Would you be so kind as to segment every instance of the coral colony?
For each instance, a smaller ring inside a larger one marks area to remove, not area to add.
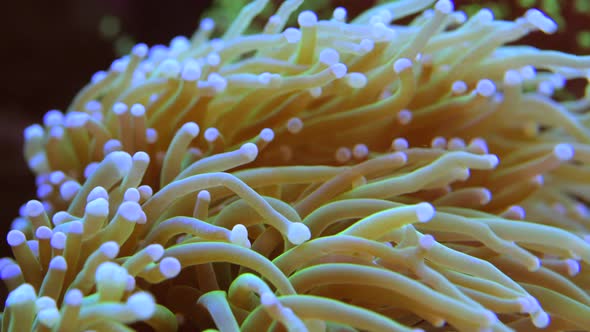
[[[24,155],[37,180],[37,199],[26,202],[6,238],[14,256],[0,260],[1,277],[9,292],[2,317],[2,331],[179,331],[433,331],[578,331],[590,328],[590,124],[588,95],[566,101],[556,96],[573,79],[585,79],[590,73],[590,57],[547,51],[513,43],[531,32],[555,33],[557,25],[540,11],[532,8],[514,21],[497,20],[484,8],[469,19],[448,0],[403,0],[377,6],[350,20],[345,8],[335,8],[331,17],[319,19],[313,11],[297,11],[303,0],[285,0],[258,33],[243,34],[269,1],[257,0],[245,6],[226,31],[213,39],[214,21],[205,18],[192,38],[175,37],[167,47],[137,44],[129,55],[116,60],[108,70],[97,72],[64,112],[53,110],[44,115],[43,124],[26,128]],[[295,27],[285,26],[290,15],[298,18]],[[395,24],[403,17],[413,17],[409,25]]]

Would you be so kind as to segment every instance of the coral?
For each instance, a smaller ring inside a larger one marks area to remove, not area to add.
[[[590,67],[590,58],[513,44],[531,31],[556,32],[557,24],[535,8],[514,21],[495,20],[491,11],[483,9],[469,19],[447,0],[404,0],[380,5],[350,20],[344,7],[335,8],[331,18],[320,20],[312,10],[297,13],[297,28],[285,25],[304,0],[285,0],[258,33],[245,34],[253,19],[263,11],[269,0],[256,0],[245,6],[221,36],[212,38],[215,22],[205,18],[192,38],[177,36],[166,47],[137,44],[130,54],[114,61],[109,70],[96,73],[66,111],[49,110],[41,124],[25,129],[25,156],[37,179],[37,199],[27,202],[6,238],[14,257],[0,260],[0,275],[10,291],[2,318],[2,330],[125,331],[150,327],[157,331],[217,329],[221,331],[390,331],[443,330],[477,331],[582,330],[590,326],[590,214],[587,210],[590,155],[587,95],[566,101],[555,94],[574,79],[585,79]],[[409,26],[394,23],[404,17],[414,17]]]

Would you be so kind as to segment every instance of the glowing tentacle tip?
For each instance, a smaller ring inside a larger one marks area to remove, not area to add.
[[[529,23],[545,33],[549,34],[553,34],[557,31],[558,27],[557,23],[537,9],[528,9],[525,14],[525,18],[527,21]]]
[[[286,125],[288,132],[292,134],[296,134],[300,132],[303,128],[303,122],[300,118],[296,117],[293,117],[288,120]]]
[[[159,244],[149,244],[145,249],[145,251],[150,257],[153,261],[157,261],[162,258],[164,254],[164,250],[165,250],[163,246]]]
[[[115,263],[111,262],[105,262],[99,265],[95,273],[95,280],[97,284],[102,283],[113,283],[117,285],[125,284],[127,280],[127,273],[126,269]]]
[[[257,146],[253,143],[245,143],[240,147],[240,151],[248,160],[252,161],[256,159],[258,155],[259,151]]]
[[[144,115],[146,111],[145,107],[141,104],[133,104],[130,109],[130,112],[133,116],[138,117],[142,116]]]
[[[230,242],[234,243],[235,244],[244,246],[249,248],[250,247],[250,243],[248,237],[248,232],[246,227],[242,224],[236,224],[232,229],[230,233]]]
[[[532,182],[540,186],[542,186],[545,182],[544,176],[542,174],[538,174],[532,178]]]
[[[45,226],[40,226],[35,232],[35,237],[40,240],[48,240],[52,237],[53,233],[53,232],[50,228]]]
[[[535,257],[531,260],[531,263],[527,266],[527,270],[533,272],[538,271],[541,267],[541,261],[539,258]]]
[[[450,14],[454,9],[454,5],[452,1],[448,0],[439,0],[435,5],[435,10],[444,14]]]
[[[518,72],[520,71],[514,70],[509,70],[505,72],[504,77],[504,84],[510,86],[514,86],[522,84],[523,78],[522,74]]]
[[[330,64],[330,69],[335,78],[339,79],[344,77],[347,73],[348,68],[347,67],[345,64],[341,63],[336,63],[331,65]]]
[[[353,88],[358,89],[365,87],[367,83],[367,78],[364,74],[360,73],[353,72],[346,75],[346,80],[348,85]]]
[[[364,40],[363,38],[359,44],[360,49],[365,53],[367,53],[373,50],[375,45],[375,42],[371,39],[369,39],[365,38]]]
[[[221,58],[219,54],[215,53],[209,53],[206,57],[206,63],[210,66],[214,67],[219,66],[221,62]]]
[[[154,299],[149,293],[145,292],[139,292],[130,296],[127,300],[126,304],[129,309],[133,312],[138,319],[144,320],[148,319],[152,317],[156,310],[156,304]]]
[[[39,201],[35,200],[31,200],[26,203],[25,208],[25,215],[32,217],[36,217],[42,214],[45,210],[43,204]]]
[[[198,134],[200,130],[199,126],[196,123],[192,122],[187,122],[181,127],[181,131],[185,132],[186,133],[190,136],[192,137],[196,137]]]
[[[569,144],[563,143],[555,146],[553,150],[554,155],[561,161],[567,161],[571,160],[574,156],[575,150],[574,152],[574,148]]]
[[[397,119],[400,124],[405,125],[409,124],[412,121],[413,115],[411,111],[406,109],[402,109],[404,110],[400,110],[397,114]]]
[[[138,151],[132,156],[132,160],[141,164],[149,164],[150,160],[150,158],[148,154],[146,152],[142,151]]]
[[[338,21],[340,21],[342,22],[346,20],[347,14],[347,10],[343,7],[338,7],[334,9],[333,14],[333,18]]]
[[[7,235],[7,242],[11,247],[18,246],[20,245],[26,241],[26,237],[24,233],[18,230],[11,230]]]
[[[335,50],[331,48],[327,48],[323,50],[322,50],[319,55],[319,60],[320,62],[329,66],[338,63],[340,60],[340,54]]]
[[[153,144],[157,142],[158,138],[158,132],[153,128],[150,128],[146,129],[146,140],[148,143],[149,144]]]
[[[22,275],[22,271],[19,265],[17,264],[8,264],[3,267],[0,272],[0,279],[5,280],[11,279],[18,276]]]
[[[134,222],[138,222],[142,217],[141,213],[143,212],[140,205],[134,201],[125,201],[118,207],[117,213],[127,221]]]
[[[65,117],[64,125],[68,128],[80,128],[84,126],[90,118],[90,117],[87,113],[79,112],[69,112]]]
[[[419,238],[419,240],[418,243],[420,248],[427,250],[431,249],[436,243],[436,241],[432,235],[428,234],[427,234]]]
[[[38,311],[49,308],[55,308],[56,306],[56,300],[48,296],[42,296],[35,301],[35,306],[37,310]]]
[[[67,263],[63,256],[56,256],[50,261],[49,266],[49,268],[55,270],[65,271],[67,268]]]
[[[64,120],[64,115],[61,111],[57,110],[49,110],[43,117],[43,123],[47,128],[55,126],[62,125]],[[27,131],[31,131],[30,134],[34,134],[36,136],[42,137],[44,132],[43,128],[39,124],[30,126],[25,129],[25,138],[28,138]]]
[[[302,244],[303,243],[311,238],[311,233],[309,229],[305,224],[298,222],[294,222],[289,224],[287,232],[287,237],[290,242],[296,245]]]
[[[322,94],[322,88],[320,87],[315,87],[308,89],[308,90],[310,94],[313,98],[319,98]]]
[[[400,58],[394,62],[393,68],[395,72],[399,74],[400,73],[407,69],[411,68],[412,66],[412,62],[410,59],[406,58]]]
[[[427,222],[431,220],[434,216],[435,214],[435,210],[431,203],[423,202],[416,205],[415,206],[415,210],[416,216],[419,222]]]
[[[84,172],[83,174],[85,179],[87,179],[91,177],[98,168],[99,164],[98,162],[91,162],[85,167]]]
[[[127,275],[126,285],[125,290],[130,292],[134,290],[136,287],[136,279],[132,276],[131,275]]]
[[[464,94],[467,90],[467,84],[463,81],[455,81],[451,86],[451,91],[452,91],[454,95],[459,95]]]
[[[349,161],[352,157],[352,152],[349,148],[345,147],[339,147],[335,152],[335,158],[337,162],[341,163],[345,163]]]
[[[312,11],[307,10],[300,13],[297,19],[298,24],[302,27],[311,27],[316,25],[318,21],[318,18],[316,14]]]
[[[531,80],[535,78],[536,76],[536,71],[535,67],[531,66],[530,64],[519,69],[519,72],[523,79],[524,80]]]
[[[78,192],[80,190],[81,186],[78,182],[73,180],[71,180],[64,182],[60,187],[60,194],[61,198],[65,201],[69,201],[74,198],[74,197]]]
[[[538,328],[544,328],[548,326],[550,322],[550,316],[544,311],[539,311],[531,315],[532,321],[534,326]]]
[[[479,81],[478,82],[476,86],[476,93],[484,97],[489,97],[493,96],[496,92],[496,85],[491,80],[487,79],[483,79]]]
[[[579,262],[573,259],[566,259],[565,261],[567,268],[568,275],[572,277],[578,275],[581,269],[581,266]]]
[[[201,190],[197,195],[197,199],[209,202],[211,200],[211,196],[209,191],[205,190]],[[251,143],[246,143],[249,144],[253,144]]]
[[[162,275],[169,279],[172,278],[176,277],[180,272],[182,268],[181,264],[180,264],[179,260],[173,257],[165,257],[160,261],[159,266],[160,271]]]
[[[34,287],[31,285],[26,283],[19,286],[11,292],[9,294],[6,300],[6,306],[19,305],[28,302],[32,302],[36,300],[36,293]]]
[[[131,170],[132,166],[132,157],[129,153],[120,151],[114,151],[109,154],[106,158],[114,163],[119,171],[121,175],[125,175]]]
[[[112,111],[117,115],[121,115],[125,113],[128,109],[127,105],[121,102],[116,102],[112,107]]]
[[[259,135],[260,138],[265,142],[270,142],[274,140],[275,134],[273,130],[269,128],[266,128],[262,129]]]
[[[489,167],[491,168],[496,168],[500,161],[498,157],[496,155],[492,154],[489,154],[485,156],[488,161],[490,166]]]
[[[283,33],[283,35],[287,41],[287,42],[291,44],[296,43],[301,39],[301,32],[299,29],[293,28],[287,28]]]
[[[107,217],[109,213],[109,204],[107,200],[107,199],[101,197],[91,201],[86,204],[85,209],[85,213],[92,216],[101,217]]]
[[[138,43],[140,44],[136,44],[132,49],[132,54],[138,57],[143,58],[147,56],[149,49],[147,45],[143,43]]]
[[[404,138],[397,138],[393,140],[391,145],[392,149],[396,151],[405,150],[409,148],[409,142]]]
[[[144,201],[147,200],[153,196],[153,189],[148,185],[143,185],[137,188],[140,193],[141,197]]]
[[[492,199],[492,193],[489,189],[485,188],[481,188],[483,189],[480,192],[480,199],[479,203],[482,205],[485,205],[489,203]]]
[[[123,200],[126,201],[139,202],[141,196],[139,192],[136,188],[129,188],[125,191]]]
[[[213,142],[219,138],[220,134],[219,130],[216,128],[210,127],[212,128],[207,128],[204,133],[204,139],[209,142]]]
[[[164,77],[171,78],[179,77],[178,76],[181,71],[181,67],[178,61],[174,59],[168,58],[161,62],[158,68],[161,73]]]
[[[209,17],[202,19],[199,25],[199,28],[200,30],[211,31],[214,29],[215,25],[215,21],[211,18],[207,18]]]
[[[120,247],[117,243],[113,241],[103,243],[99,248],[99,251],[105,256],[110,259],[113,259],[118,255]]]

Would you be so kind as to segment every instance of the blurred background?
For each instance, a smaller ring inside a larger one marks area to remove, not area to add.
[[[19,207],[28,200],[35,198],[34,180],[22,157],[22,132],[25,127],[41,120],[44,113],[51,109],[65,109],[76,94],[89,80],[93,72],[108,68],[113,59],[125,53],[137,42],[144,42],[150,45],[161,43],[165,44],[176,35],[191,35],[203,14],[215,17],[222,25],[228,23],[246,0],[216,0],[212,7],[212,0],[170,0],[166,1],[126,0],[57,0],[51,1],[25,0],[21,1],[7,1],[3,6],[0,22],[3,65],[1,73],[0,100],[0,132],[2,160],[0,164],[0,208],[2,256],[7,253],[4,237],[12,219],[17,216]],[[589,19],[590,0],[511,0],[499,1],[455,0],[455,6],[471,14],[483,6],[492,8],[498,17],[513,18],[521,14],[529,7],[537,7],[547,12],[560,23],[561,29],[557,35],[548,37],[540,33],[533,34],[526,42],[542,48],[551,48],[585,55],[590,48],[590,31],[584,30],[583,25]],[[346,6],[350,17],[375,3],[384,1],[346,0],[306,0],[306,8],[317,9],[321,17],[328,17],[335,6]]]

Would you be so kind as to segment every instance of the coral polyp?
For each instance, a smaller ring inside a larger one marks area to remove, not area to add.
[[[215,20],[204,18],[193,37],[175,36],[168,46],[137,44],[130,54],[114,61],[108,70],[97,72],[64,112],[53,110],[25,131],[24,155],[37,178],[37,198],[26,203],[7,236],[14,255],[1,261],[0,274],[10,292],[2,318],[2,331],[126,331],[131,329],[249,331],[475,331],[584,330],[590,326],[590,232],[589,191],[590,137],[587,94],[567,101],[556,95],[575,79],[587,79],[590,58],[516,44],[529,33],[555,33],[558,24],[535,8],[513,21],[498,20],[485,8],[469,18],[448,0],[403,0],[379,5],[350,20],[344,7],[335,8],[331,17],[321,18],[311,10],[297,10],[304,0],[285,0],[259,31],[245,34],[270,1],[256,0],[245,6],[222,34],[214,37]],[[403,18],[412,18],[408,25],[396,24]],[[298,25],[286,25],[293,15]]]

